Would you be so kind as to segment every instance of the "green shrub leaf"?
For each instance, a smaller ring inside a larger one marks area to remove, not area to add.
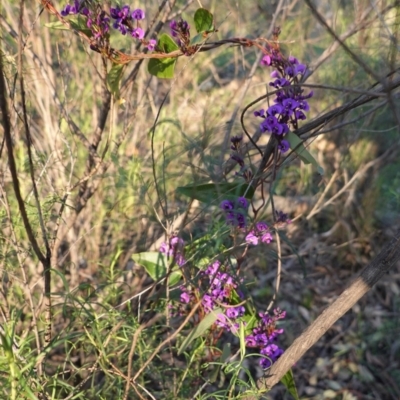
[[[199,337],[211,327],[217,319],[219,313],[223,313],[223,308],[218,308],[213,310],[203,318],[203,319],[189,334],[184,340],[180,347],[178,351],[178,355],[182,354],[182,353],[192,341]]]
[[[148,72],[153,75],[159,78],[169,79],[173,78],[174,74],[175,65],[177,60],[176,58],[167,58],[163,59],[150,59],[148,65]],[[179,47],[172,37],[166,34],[163,34],[159,36],[157,44],[157,51],[164,53],[170,53],[174,51],[179,49]]]
[[[173,78],[176,61],[176,58],[167,58],[163,59],[150,59],[148,65],[148,71],[150,74],[163,79],[169,79]]]
[[[199,8],[195,13],[194,16],[194,20],[195,26],[197,33],[200,33],[214,30],[213,23],[213,15],[207,10],[203,8]]]
[[[320,175],[324,175],[324,170],[319,165],[313,156],[308,151],[304,146],[303,141],[296,135],[292,132],[289,132],[284,138],[290,143],[290,148],[297,154],[304,164],[312,164],[317,170]]]
[[[155,282],[162,278],[166,276],[169,263],[168,257],[163,254],[159,252],[143,252],[143,253],[132,254],[132,259],[136,262],[144,267],[146,271]],[[182,275],[181,270],[177,269],[170,274],[169,283],[171,286],[179,282]]]
[[[299,400],[298,392],[297,391],[293,374],[291,368],[283,377],[281,380],[282,384],[286,387],[289,392],[293,397],[295,400]]]
[[[85,34],[87,36],[91,38],[92,34],[91,30],[87,27],[85,19],[77,17],[73,17],[68,19],[68,21],[72,29],[79,31]],[[45,26],[51,29],[65,30],[69,30],[70,28],[68,26],[64,24],[60,21],[54,21],[56,22],[46,23]]]
[[[124,65],[117,64],[113,64],[113,65],[107,74],[107,84],[110,91],[115,98],[119,98],[119,88],[124,68]]]

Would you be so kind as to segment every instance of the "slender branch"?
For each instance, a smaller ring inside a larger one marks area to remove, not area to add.
[[[38,243],[34,234],[28,218],[24,202],[21,193],[15,159],[13,152],[13,147],[11,131],[11,125],[6,96],[7,91],[3,66],[3,54],[0,50],[0,107],[2,115],[1,121],[4,129],[4,134],[7,150],[10,171],[15,195],[17,200],[19,209],[29,241],[37,257],[42,264],[46,264],[46,258],[40,249]]]

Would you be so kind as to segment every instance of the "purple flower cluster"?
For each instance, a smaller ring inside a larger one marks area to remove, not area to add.
[[[97,41],[105,39],[110,29],[110,19],[107,13],[98,6],[89,7],[93,4],[91,0],[74,0],[73,5],[67,4],[61,12],[61,15],[65,17],[69,15],[81,14],[87,18],[87,27],[91,29],[94,37]],[[118,6],[110,8],[110,14],[112,19],[115,20],[112,27],[120,32],[124,35],[129,34],[134,38],[140,40],[147,46],[148,50],[153,51],[157,43],[156,39],[151,39],[148,41],[144,41],[145,32],[140,26],[138,22],[145,19],[145,12],[141,9],[136,9],[131,12],[129,5],[125,5],[121,7]]]
[[[287,61],[276,49],[270,49],[270,54],[265,55],[261,61],[261,65],[271,66],[277,69],[271,73],[271,77],[275,80],[269,84],[276,89],[274,104],[270,105],[266,110],[262,109],[254,112],[254,115],[263,119],[259,127],[263,133],[269,133],[274,135],[278,141],[278,147],[283,153],[289,150],[290,146],[289,142],[283,138],[289,131],[291,126],[297,129],[299,120],[306,120],[305,112],[309,111],[309,105],[306,100],[312,97],[313,91],[306,95],[303,94],[304,90],[297,86],[299,79],[306,71],[306,66],[302,64],[294,57],[290,56]]]
[[[284,329],[277,329],[276,324],[278,320],[285,318],[286,312],[279,309],[275,309],[271,317],[268,312],[258,314],[260,318],[257,325],[253,330],[253,333],[245,337],[246,345],[248,347],[260,349],[260,353],[265,356],[260,361],[260,365],[265,369],[270,367],[283,353],[283,351],[276,343],[278,336],[284,332]]]
[[[184,243],[183,239],[180,238],[175,235],[172,235],[169,240],[168,243],[163,242],[160,247],[159,251],[169,257],[174,257],[175,263],[179,266],[183,266],[186,262],[186,261],[183,254],[184,247]]]
[[[129,5],[125,5],[121,7],[110,7],[110,15],[115,21],[113,24],[113,28],[118,29],[124,36],[128,33],[133,37],[140,40],[144,39],[144,30],[139,26],[134,27],[133,25],[134,21],[144,20],[145,16],[145,12],[141,9],[136,9],[131,12]]]
[[[190,43],[190,27],[187,22],[181,19],[177,21],[176,20],[172,20],[169,25],[171,34],[176,40],[179,46],[182,47],[188,46]]]
[[[207,290],[203,295],[201,301],[203,310],[207,314],[218,308],[223,308],[225,312],[217,314],[216,326],[225,329],[234,333],[238,331],[239,325],[237,319],[242,317],[245,313],[245,309],[243,305],[232,305],[232,295],[234,291],[237,297],[243,299],[244,297],[241,291],[237,289],[238,285],[237,279],[225,271],[219,260],[208,266],[206,270],[201,272],[201,276],[206,276],[206,281],[202,280],[207,286]],[[196,297],[193,292],[184,286],[181,286],[180,302],[184,304],[189,304]]]
[[[185,36],[190,37],[190,27],[187,21],[180,19],[179,21],[173,20],[171,21],[169,25],[172,37],[176,37]]]
[[[269,229],[268,225],[264,222],[261,221],[256,223],[255,227],[246,235],[245,240],[248,243],[254,245],[258,245],[261,241],[261,243],[270,244],[273,239],[273,237]]]
[[[218,314],[217,318],[216,325],[227,330],[234,330],[238,328],[238,324],[233,323],[235,320],[243,316],[245,312],[245,308],[242,306],[231,306],[231,297],[232,291],[236,290],[236,292],[240,298],[244,298],[241,292],[237,290],[238,285],[234,277],[222,270],[220,261],[216,261],[203,272],[203,275],[207,275],[209,279],[209,288],[206,294],[203,295],[202,302],[203,307],[206,313],[208,313],[216,308],[226,306],[226,312]]]
[[[238,288],[238,279],[226,272],[220,261],[216,261],[203,270],[200,275],[206,277],[206,281],[208,287],[201,300],[203,310],[206,314],[221,307],[224,311],[217,314],[217,318],[215,322],[216,326],[237,335],[241,321],[246,327],[246,322],[243,318],[247,309],[242,305],[237,305],[237,299],[244,300],[244,295]],[[284,351],[276,343],[278,338],[284,331],[281,327],[279,330],[276,326],[278,320],[285,318],[286,313],[279,309],[275,309],[272,316],[267,312],[258,314],[258,321],[249,334],[245,338],[246,347],[259,349],[260,353],[263,357],[260,361],[260,365],[264,368],[269,368]],[[181,286],[180,302],[184,305],[196,300],[194,291],[183,286]],[[175,315],[182,315],[182,308],[179,306],[174,309],[181,312]]]
[[[63,17],[70,15],[80,14],[87,15],[89,12],[88,8],[84,7],[85,0],[74,0],[74,4],[73,5],[67,4],[61,12],[60,12]]]
[[[224,211],[226,219],[226,223],[235,227],[239,227],[240,229],[244,229],[247,223],[246,220],[245,211],[248,207],[248,203],[247,199],[243,197],[239,197],[235,202],[230,200],[223,200],[220,205],[220,208]]]
[[[97,15],[93,15],[92,12],[89,11],[87,15],[87,27],[90,28],[92,32],[95,39],[99,39],[104,38],[104,37],[109,31],[109,26],[110,20],[104,10],[100,11]]]

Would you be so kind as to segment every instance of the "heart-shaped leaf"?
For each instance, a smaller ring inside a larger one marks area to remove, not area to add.
[[[207,10],[203,8],[198,8],[200,9],[197,9],[194,15],[194,20],[195,26],[197,33],[200,33],[214,30],[213,21],[213,15]]]
[[[133,260],[144,267],[146,271],[155,282],[166,276],[169,263],[168,257],[163,254],[159,252],[144,252],[131,255]],[[169,281],[170,286],[174,285],[179,282],[182,275],[181,270],[177,269],[170,274]]]
[[[159,78],[169,79],[173,78],[174,74],[175,65],[177,60],[176,58],[167,58],[159,59],[153,58],[149,60],[148,67],[148,72],[153,75]],[[157,44],[157,51],[164,53],[170,53],[174,51],[179,49],[179,47],[172,37],[166,34],[163,34],[159,36]]]

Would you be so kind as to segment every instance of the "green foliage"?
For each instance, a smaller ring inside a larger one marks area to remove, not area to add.
[[[216,308],[206,315],[199,324],[195,326],[195,327],[190,333],[184,340],[178,350],[178,355],[183,353],[187,347],[192,341],[201,336],[214,324],[218,317],[218,314],[223,312],[223,309],[219,308]]]
[[[284,376],[281,380],[281,381],[287,389],[290,394],[292,395],[295,400],[299,400],[299,398],[292,370],[290,369]]]
[[[303,142],[298,136],[291,132],[289,132],[285,137],[289,143],[290,144],[290,148],[297,154],[304,164],[311,164],[316,168],[320,175],[323,175],[324,171],[323,170],[318,164],[314,157],[311,154],[304,146]]]
[[[173,78],[174,74],[175,65],[177,61],[177,58],[151,58],[148,63],[148,72],[153,75],[159,78],[169,79]],[[170,53],[174,51],[179,49],[179,47],[173,39],[167,34],[164,33],[159,36],[157,44],[157,50],[163,53]]]
[[[209,32],[213,30],[214,29],[213,22],[213,15],[207,10],[203,8],[199,8],[195,13],[194,16],[194,20],[195,26],[197,33]]]
[[[86,20],[78,16],[79,17],[69,17],[68,21],[72,29],[79,31],[90,37],[92,36],[92,32],[88,28],[86,24]],[[45,26],[51,29],[60,30],[69,30],[70,28],[65,24],[60,21],[56,21],[54,22],[46,23]]]
[[[115,98],[118,98],[119,94],[120,83],[123,75],[124,69],[124,65],[117,64],[113,64],[110,70],[108,71],[106,81],[107,79],[107,84],[110,91]]]
[[[164,255],[159,252],[146,252],[132,255],[132,259],[136,261],[139,264],[143,266],[154,281],[158,281],[161,279],[166,277],[168,270],[168,265],[170,265],[173,259],[168,259],[168,257]],[[181,271],[175,267],[175,270],[173,270],[169,278],[169,285],[174,285],[179,282],[182,275]]]

